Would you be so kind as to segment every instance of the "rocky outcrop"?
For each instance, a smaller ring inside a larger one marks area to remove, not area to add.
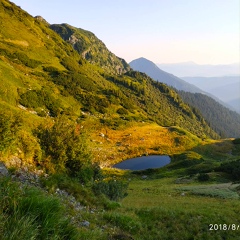
[[[49,27],[56,32],[66,41],[71,44],[76,51],[85,59],[92,64],[98,65],[104,69],[108,72],[113,73],[120,75],[125,73],[130,70],[130,67],[124,59],[118,57],[108,50],[105,44],[92,33],[88,31],[65,24],[54,24]]]
[[[50,25],[44,18],[38,15],[34,17],[36,18],[34,19],[36,19],[41,22],[46,23],[44,24]]]

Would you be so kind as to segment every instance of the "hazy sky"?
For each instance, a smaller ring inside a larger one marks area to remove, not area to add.
[[[123,58],[128,62],[139,57],[144,57],[156,63],[172,63],[189,61],[193,61],[199,64],[225,64],[229,63],[240,62],[240,1],[238,0],[67,0],[11,0],[16,4],[34,16],[39,15],[43,17],[50,23],[67,23],[71,25],[91,31],[106,44],[110,51]]]

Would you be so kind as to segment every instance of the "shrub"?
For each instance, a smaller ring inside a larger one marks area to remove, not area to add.
[[[21,157],[25,159],[32,159],[36,162],[34,163],[40,163],[41,161],[41,153],[42,155],[41,149],[36,137],[33,136],[31,132],[28,132],[24,130],[20,130],[17,136],[17,144],[16,142],[17,147],[21,150]]]
[[[230,174],[232,179],[236,180],[240,180],[240,159],[238,160],[225,163],[222,163],[217,169],[216,167],[216,171],[220,171]]]
[[[117,111],[117,113],[121,115],[125,115],[129,113],[128,112],[125,108],[119,108]]]
[[[43,70],[50,73],[58,73],[59,69],[52,66],[45,66],[47,67],[43,67]]]
[[[208,181],[210,178],[208,174],[204,173],[200,173],[198,177],[198,181],[202,181],[200,182],[204,181]]]
[[[59,116],[56,120],[53,126],[49,127],[40,126],[37,130],[36,133],[40,141],[40,144],[43,151],[44,158],[49,160],[51,164],[53,164],[56,171],[64,172],[68,172],[72,176],[77,177],[81,177],[85,180],[90,178],[95,173],[91,169],[92,164],[91,161],[91,154],[88,148],[88,144],[86,136],[83,132],[80,132],[79,125],[69,120],[64,116]]]
[[[43,62],[37,61],[39,60],[30,59],[26,54],[18,52],[14,52],[16,53],[13,53],[11,57],[17,59],[23,64],[31,68],[35,68]]]
[[[234,144],[240,144],[240,138],[237,138],[232,141]]]
[[[77,72],[79,70],[79,66],[75,60],[69,57],[64,57],[61,62],[61,63],[66,69],[70,71]]]
[[[0,151],[4,151],[15,147],[17,140],[17,133],[19,130],[21,126],[21,118],[19,117],[13,117],[12,115],[5,113],[6,114],[0,113]]]
[[[112,179],[110,180],[95,182],[93,186],[93,190],[97,195],[102,194],[106,195],[110,200],[116,201],[121,199],[127,196],[127,190],[128,184],[120,180],[114,180]]]
[[[32,90],[28,91],[25,93],[21,94],[20,98],[19,103],[28,108],[38,108],[43,107],[45,106],[50,112],[51,116],[56,117],[61,111],[61,105],[59,101],[54,98],[48,89],[44,89],[44,88],[40,90]]]
[[[19,103],[28,108],[34,108],[39,107],[44,105],[43,101],[41,97],[39,98],[37,91],[33,90],[29,91],[28,91],[20,96],[20,100]]]

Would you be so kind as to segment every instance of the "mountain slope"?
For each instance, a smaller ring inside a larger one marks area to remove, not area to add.
[[[176,77],[161,70],[152,62],[144,58],[140,58],[130,63],[133,68],[149,74],[152,78],[161,82],[168,82],[168,84],[176,87],[179,91],[179,93],[185,102],[199,110],[200,112],[215,131],[223,137],[236,137],[240,136],[240,120],[239,115],[231,111],[222,105],[218,103],[202,91],[196,87],[194,88],[188,88],[188,83]],[[180,90],[185,89],[184,92]],[[193,94],[189,92],[194,91]]]
[[[204,93],[203,92],[202,90],[187,82],[173,75],[163,71],[157,67],[157,65],[150,61],[144,58],[140,58],[130,62],[129,65],[136,71],[144,72],[145,73],[157,81],[159,81],[175,88],[179,90],[181,90],[195,93],[196,92]]]
[[[223,138],[228,137],[239,137],[240,135],[240,115],[233,111],[232,111],[225,107],[220,104],[213,99],[205,95],[199,93],[195,93],[195,94],[187,92],[179,91],[179,93],[185,102],[199,110],[204,117],[212,128]]]
[[[91,63],[100,66],[105,70],[112,73],[121,74],[131,69],[124,59],[117,57],[107,49],[104,43],[100,40],[92,33],[88,31],[65,24],[54,24],[49,27],[57,32],[65,41],[69,42],[80,55]]]
[[[13,109],[27,117],[29,126],[45,121],[46,116],[55,117],[62,113],[75,118],[83,117],[81,111],[87,112],[94,115],[99,123],[109,127],[116,128],[129,122],[153,121],[163,126],[177,125],[201,137],[218,137],[216,133],[209,128],[202,116],[195,114],[189,106],[184,103],[176,92],[165,85],[152,80],[146,75],[132,71],[121,75],[115,74],[111,71],[105,71],[97,60],[99,56],[92,56],[96,64],[91,64],[82,57],[69,43],[65,41],[55,32],[49,26],[41,17],[34,18],[10,2],[3,0],[1,4],[1,29],[0,50],[1,80],[0,102],[1,109]]]

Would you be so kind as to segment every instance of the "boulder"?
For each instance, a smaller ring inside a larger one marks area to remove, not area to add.
[[[2,162],[0,162],[0,177],[4,176],[8,176],[9,174],[9,173],[4,163]]]
[[[82,221],[84,222],[81,222],[81,226],[88,227],[90,226],[90,222],[86,221]]]

